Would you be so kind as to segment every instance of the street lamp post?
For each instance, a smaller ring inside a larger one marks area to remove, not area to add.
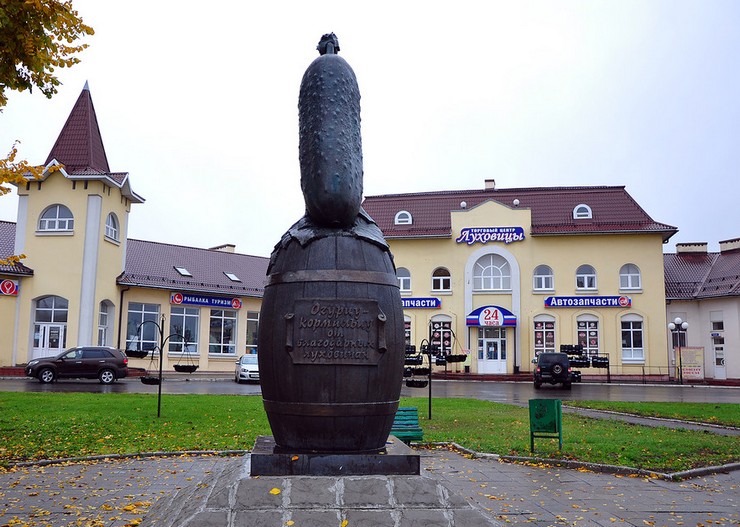
[[[689,326],[688,322],[682,321],[681,317],[676,317],[673,322],[668,323],[668,328],[675,336],[676,344],[674,347],[678,356],[679,368],[679,383],[683,385],[683,372],[682,368],[681,345],[681,332],[685,333]]]

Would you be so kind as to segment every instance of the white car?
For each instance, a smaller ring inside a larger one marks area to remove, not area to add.
[[[234,377],[235,382],[240,383],[244,381],[252,381],[259,382],[259,369],[258,365],[257,354],[245,354],[236,361],[235,378]]]

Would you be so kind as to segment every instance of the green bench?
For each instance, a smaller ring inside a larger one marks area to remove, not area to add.
[[[423,437],[423,431],[419,424],[418,408],[414,407],[399,407],[396,413],[391,431],[390,433],[408,445],[411,441],[422,441]]]

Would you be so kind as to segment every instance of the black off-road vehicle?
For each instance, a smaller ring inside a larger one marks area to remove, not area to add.
[[[561,383],[564,389],[571,389],[573,378],[573,372],[568,355],[566,353],[546,352],[538,355],[532,362],[536,365],[534,371],[534,388],[539,389],[543,383],[548,383],[553,385]]]

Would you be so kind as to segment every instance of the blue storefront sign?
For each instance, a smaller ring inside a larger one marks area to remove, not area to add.
[[[439,309],[441,306],[441,300],[438,298],[431,297],[427,298],[402,298],[402,304],[403,308],[414,308],[435,309]]]
[[[462,228],[460,236],[456,239],[456,243],[464,243],[471,245],[477,243],[486,244],[489,242],[503,242],[507,244],[514,242],[523,241],[525,237],[523,227],[475,227],[473,228]]]
[[[215,307],[231,309],[240,309],[242,306],[242,301],[238,298],[232,298],[216,297],[205,295],[200,295],[181,293],[171,293],[171,303],[178,305],[191,305],[198,306]]]
[[[517,326],[517,316],[505,308],[498,306],[483,306],[471,312],[466,318],[466,326],[496,327]]]
[[[631,307],[631,298],[626,296],[581,296],[577,297],[567,296],[551,296],[545,298],[545,307],[552,308],[567,307],[609,307],[624,308]]]

